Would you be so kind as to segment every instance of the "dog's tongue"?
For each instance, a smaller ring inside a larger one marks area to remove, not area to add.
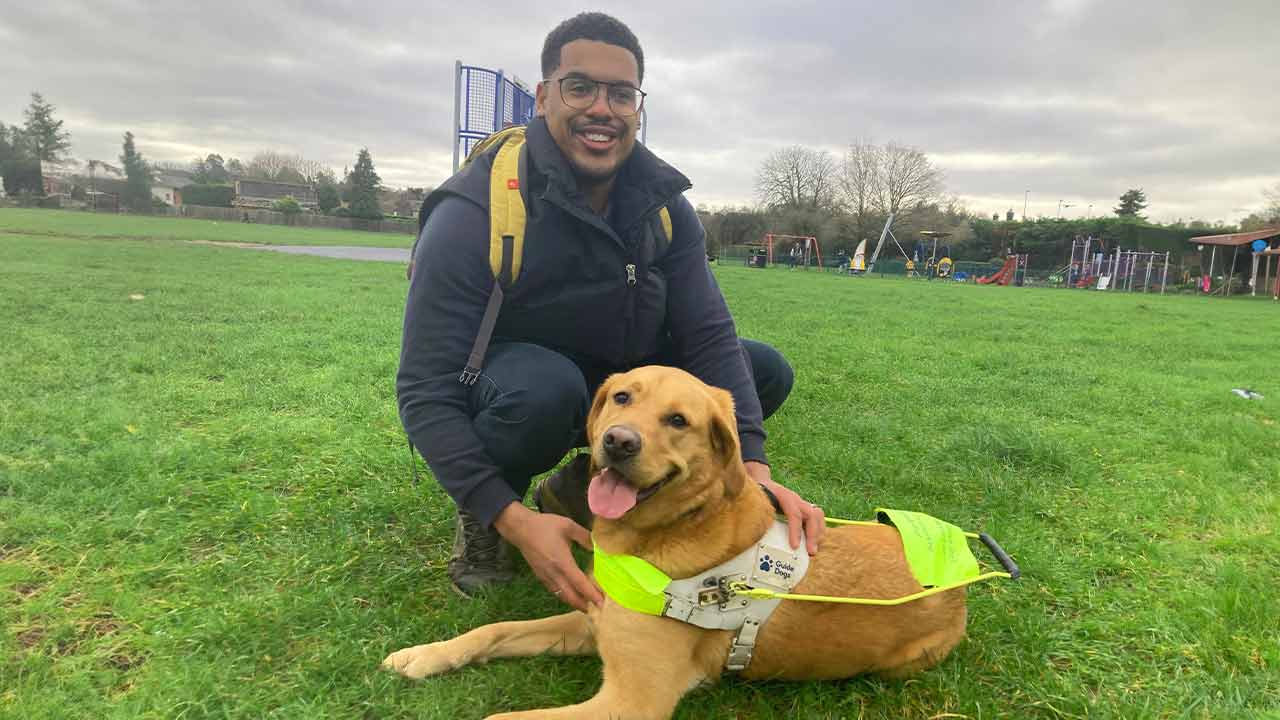
[[[618,519],[637,504],[637,490],[624,480],[621,474],[609,467],[593,477],[588,488],[588,503],[593,514],[609,519]]]

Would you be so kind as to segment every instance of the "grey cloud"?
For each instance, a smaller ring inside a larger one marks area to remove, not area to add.
[[[1261,203],[1261,185],[1280,180],[1280,98],[1270,91],[1280,49],[1269,35],[1280,15],[1273,0],[1242,0],[1212,5],[1189,1],[1108,3],[1098,1],[869,3],[816,2],[747,4],[718,0],[706,3],[606,4],[605,8],[631,25],[646,49],[651,145],[693,178],[695,202],[750,203],[754,168],[772,149],[794,143],[838,150],[854,139],[903,142],[936,153],[952,191],[981,212],[1003,211],[1031,187],[1044,215],[1056,211],[1057,198],[1071,195],[1102,212],[1129,186],[1146,187],[1153,216],[1233,219]],[[19,122],[30,89],[41,90],[68,119],[76,157],[113,158],[125,128],[136,132],[141,151],[156,160],[186,160],[199,151],[246,157],[265,147],[299,153],[340,168],[353,162],[356,149],[368,145],[386,182],[397,185],[437,185],[449,171],[453,61],[506,69],[531,83],[539,79],[539,53],[546,31],[581,7],[560,2],[499,4],[322,2],[185,4],[99,1],[33,3],[7,10],[0,22],[8,63],[0,82],[0,121]]]

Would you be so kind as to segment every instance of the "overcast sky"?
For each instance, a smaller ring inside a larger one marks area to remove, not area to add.
[[[184,161],[213,152],[246,160],[262,148],[297,153],[342,169],[367,145],[386,185],[437,185],[450,172],[454,61],[505,70],[532,84],[540,79],[539,54],[545,34],[561,20],[584,9],[602,9],[631,25],[645,50],[649,146],[692,178],[692,201],[713,205],[752,203],[754,172],[768,152],[794,143],[839,152],[852,140],[894,141],[923,149],[945,173],[947,190],[980,215],[1022,209],[1026,190],[1028,216],[1056,216],[1061,199],[1067,217],[1109,213],[1124,189],[1144,187],[1152,219],[1236,220],[1263,205],[1262,188],[1280,183],[1280,0],[832,2],[608,2],[596,7],[545,1],[498,4],[451,2],[161,2],[116,0],[5,2],[0,22],[0,122],[19,122],[31,90],[43,92],[72,133],[72,156],[115,161],[124,130],[134,131],[140,151],[151,161]]]

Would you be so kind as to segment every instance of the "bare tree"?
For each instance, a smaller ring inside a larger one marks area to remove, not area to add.
[[[845,206],[853,220],[855,239],[860,240],[868,237],[880,213],[879,200],[882,195],[882,149],[868,141],[860,140],[850,145],[843,160],[840,177],[840,187]]]
[[[323,176],[333,178],[333,170],[321,162],[309,160],[298,154],[286,154],[271,150],[264,150],[256,154],[244,167],[244,171],[248,176],[283,182],[306,184],[318,184]],[[228,171],[233,171],[229,161],[227,167]]]
[[[887,143],[881,150],[880,172],[881,176],[879,205],[881,210],[897,214],[908,212],[914,207],[936,201],[942,190],[942,173],[934,167],[926,155],[916,148]]]
[[[276,179],[281,170],[291,166],[291,159],[287,156],[274,150],[266,150],[256,153],[245,166],[245,172],[250,177],[272,180]]]
[[[837,180],[837,165],[828,152],[804,147],[798,145],[775,151],[762,164],[756,175],[756,194],[761,203],[771,207],[813,208],[828,209],[835,205],[835,193]]]
[[[1264,189],[1263,194],[1267,199],[1269,204],[1265,212],[1275,218],[1280,219],[1280,182],[1277,182],[1271,189]]]
[[[309,160],[297,155],[297,163],[295,168],[303,177],[308,184],[315,184],[319,183],[322,177],[333,177],[334,171],[328,166],[318,161]]]

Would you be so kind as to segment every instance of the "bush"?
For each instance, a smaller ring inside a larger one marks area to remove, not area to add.
[[[180,189],[183,204],[214,207],[231,207],[235,192],[233,187],[229,185],[205,184],[191,184]]]
[[[302,212],[302,207],[293,196],[286,196],[273,203],[273,209],[278,212],[282,213],[285,217],[286,224],[293,225],[295,217]]]
[[[302,208],[295,198],[291,196],[286,196],[273,202],[273,209],[288,216],[294,216],[302,212]]]

